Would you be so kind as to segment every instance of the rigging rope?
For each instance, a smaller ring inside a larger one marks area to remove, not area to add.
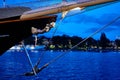
[[[38,66],[40,63],[44,55],[44,52],[42,52],[40,57],[38,59],[35,65],[34,64],[34,68],[38,67]]]
[[[46,45],[49,45],[52,40],[52,38],[53,38],[55,34],[58,29],[59,26],[64,19],[63,17],[57,25],[49,41],[47,42],[50,42]],[[37,65],[39,65],[42,58],[45,53],[45,51],[44,51],[39,58],[34,67],[34,68],[37,67],[39,66]]]
[[[31,66],[34,73],[35,76],[36,74],[36,72],[34,68],[30,57],[26,48],[24,44],[24,42],[22,42],[22,45],[24,49],[27,56],[29,62]]]
[[[61,54],[56,57],[44,65],[40,68],[40,71],[45,68],[50,64],[54,62],[58,59],[63,56],[68,52],[75,48],[79,45],[85,41],[99,32],[113,23],[120,18],[119,16],[118,18],[117,18],[106,25],[96,31],[92,34],[90,35],[86,38],[74,46],[64,53]],[[34,74],[36,75],[35,67],[36,69],[40,63],[41,60],[45,52],[42,53],[35,65],[34,67],[27,51],[25,47],[24,48],[28,57],[30,63],[32,67]],[[63,20],[65,18],[62,18],[56,27],[53,33],[51,38],[50,39],[48,44],[46,45],[50,45],[49,44],[52,40],[52,39],[54,36],[60,24]],[[90,10],[89,8],[87,11]],[[102,6],[104,6],[103,4]],[[93,9],[95,9],[94,7]]]
[[[96,34],[101,31],[105,28],[109,26],[120,18],[120,16],[119,16],[113,20],[106,25],[101,28],[97,30],[92,34],[90,35],[86,38],[74,46],[64,53],[61,54],[56,57],[47,63],[43,65],[40,69],[40,71],[47,67],[48,65],[54,62],[63,56],[70,51],[75,48],[79,45],[86,41],[88,39]],[[35,67],[36,69],[40,63],[42,56],[43,58],[44,53],[43,52],[40,58],[39,58],[34,67],[32,63],[32,62],[26,49],[25,46],[23,46],[26,52],[28,58],[33,70],[34,74],[36,75]],[[65,18],[62,18],[59,23],[56,27],[55,31],[53,33],[51,38],[50,38],[49,42],[51,42],[51,41],[55,34],[60,24],[63,20]],[[50,43],[47,44],[48,46],[49,44]]]
[[[67,51],[59,55],[47,63],[40,68],[44,69],[45,68],[50,64],[54,62],[63,56],[67,53],[71,51],[71,50],[75,48],[79,45],[86,41],[88,39],[96,34],[101,31],[115,22],[120,18],[120,16],[119,16],[107,24],[105,25],[101,28],[97,30],[86,38],[71,48]]]
[[[25,50],[27,56],[30,64],[32,68],[33,71],[31,72],[26,73],[23,75],[28,76],[35,75],[42,70],[48,66],[48,64],[46,64],[40,68],[37,68],[40,63],[41,60],[44,54],[43,52],[40,57],[36,63],[34,67],[33,65],[27,50],[24,45],[24,43],[22,43],[23,47]],[[55,34],[58,28],[58,27],[63,20],[65,18],[62,18],[59,23],[56,27],[55,31],[54,31],[52,36],[50,40],[48,41],[50,42]],[[49,44],[50,43],[46,44],[49,45]]]

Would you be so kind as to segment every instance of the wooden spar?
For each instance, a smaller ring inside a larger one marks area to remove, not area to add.
[[[32,18],[24,19],[20,20],[22,19],[14,19],[2,21],[0,21],[0,24],[10,23],[15,22],[20,22],[29,21],[42,19],[47,18],[52,18],[57,17],[55,15],[53,16],[43,16]]]
[[[47,15],[56,14],[61,12],[68,11],[77,7],[86,7],[99,4],[110,2],[114,1],[116,0],[87,0],[89,1],[79,2],[65,3],[61,4],[48,7],[44,8],[40,8],[35,10],[28,11],[24,13],[23,14],[20,18],[22,20],[24,20],[38,17]]]

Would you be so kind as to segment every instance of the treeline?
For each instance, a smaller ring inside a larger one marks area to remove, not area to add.
[[[42,37],[38,37],[37,41],[37,45],[46,45],[46,49],[53,49],[57,50],[64,49],[69,49],[76,45],[77,44],[80,43],[80,44],[76,47],[75,46],[74,50],[90,50],[95,49],[93,50],[97,49],[96,50],[100,49],[103,50],[107,49],[108,51],[108,49],[111,50],[118,50],[120,46],[120,39],[116,39],[115,41],[111,41],[106,37],[105,33],[101,33],[100,39],[99,40],[95,40],[95,39],[91,37],[85,41],[83,42],[82,41],[85,40],[83,38],[76,36],[71,37],[66,35],[60,36],[55,36],[51,39],[43,36]],[[34,45],[35,43],[35,37],[30,37],[26,39],[25,40],[25,44]],[[81,43],[79,42],[81,42],[83,43]],[[50,43],[49,41],[50,40]]]

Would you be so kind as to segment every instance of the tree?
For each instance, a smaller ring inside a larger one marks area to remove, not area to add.
[[[119,46],[120,48],[120,39],[116,39],[115,42],[118,48]]]
[[[80,37],[75,36],[71,37],[71,42],[73,46],[77,44],[81,41],[84,40]],[[81,46],[82,46],[82,44],[78,45]]]
[[[93,46],[97,46],[97,41],[91,37],[89,39],[88,38],[86,42],[88,47]]]
[[[101,33],[100,41],[100,45],[102,48],[103,49],[104,49],[109,46],[110,40],[106,37],[105,33]]]

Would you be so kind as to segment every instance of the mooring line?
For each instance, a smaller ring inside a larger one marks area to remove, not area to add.
[[[47,66],[45,67],[50,66],[48,65],[54,62],[69,52],[73,49],[77,47],[79,45],[86,41],[88,39],[96,34],[101,31],[115,22],[119,19],[120,19],[120,16],[119,16],[113,20],[99,29],[97,30],[93,33],[83,40],[81,41],[77,44],[72,47],[65,52],[59,55],[45,64],[42,66]],[[43,69],[44,69],[44,68],[43,67]]]
[[[36,71],[35,70],[32,62],[28,52],[24,44],[24,42],[22,42],[22,45],[24,49],[27,56],[29,62],[35,75],[36,75]]]
[[[61,19],[59,23],[55,26],[55,29],[49,41],[47,42],[50,42],[46,45],[49,45],[52,40],[52,39],[57,31],[59,26],[60,26],[61,22],[63,21],[65,17]],[[45,52],[46,51],[42,52],[42,53],[40,57],[36,63],[34,67],[37,67],[40,63],[41,59],[43,56]]]

